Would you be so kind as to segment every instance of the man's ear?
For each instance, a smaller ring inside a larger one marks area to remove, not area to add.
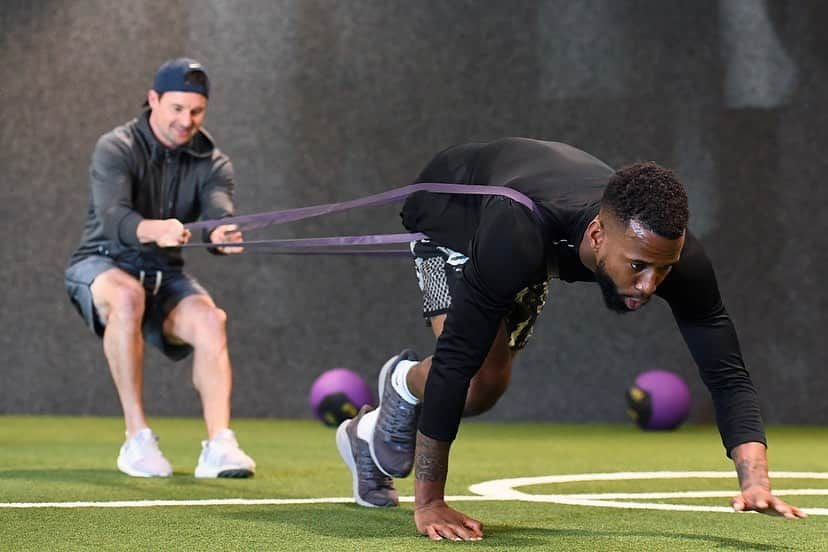
[[[156,109],[159,101],[159,97],[158,93],[154,90],[150,89],[147,95],[147,101],[151,109]]]
[[[592,250],[597,252],[606,239],[606,229],[599,213],[589,224],[586,230],[586,233],[589,245]]]

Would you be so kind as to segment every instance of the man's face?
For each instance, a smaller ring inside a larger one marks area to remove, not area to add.
[[[657,288],[665,279],[674,264],[678,262],[685,239],[684,235],[673,240],[662,237],[647,229],[634,219],[626,227],[610,215],[602,218],[600,223],[602,234],[597,244],[593,245],[596,255],[596,279],[602,291],[606,306],[615,312],[624,313],[637,310],[647,303]]]
[[[206,113],[207,99],[203,95],[193,92],[169,91],[160,96],[153,89],[148,92],[148,101],[152,111],[150,117],[150,125],[157,139],[166,147],[175,148],[189,142],[201,127]]]

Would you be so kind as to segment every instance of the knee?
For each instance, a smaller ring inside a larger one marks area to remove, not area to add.
[[[476,376],[471,380],[464,407],[463,416],[474,416],[479,415],[491,409],[505,392],[509,384],[511,372],[511,362],[509,358],[496,361],[490,356]]]
[[[105,318],[107,321],[114,318],[120,321],[129,321],[138,322],[143,318],[145,305],[145,296],[143,288],[136,283],[126,284],[119,286],[112,292],[110,297],[105,302]]]
[[[463,417],[470,417],[479,415],[484,413],[491,409],[497,402],[500,396],[488,396],[476,395],[474,396],[468,396],[463,411]]]
[[[463,412],[463,417],[476,416],[488,411],[494,406],[505,391],[507,384],[506,382],[487,380],[489,381],[473,381],[467,394]]]
[[[201,321],[204,327],[203,329],[206,333],[217,334],[224,334],[227,320],[227,315],[225,311],[217,307],[215,307],[208,310],[206,314]]]
[[[226,346],[226,329],[227,315],[225,311],[215,306],[204,311],[194,322],[195,327],[194,330],[195,341],[194,345],[197,347],[209,347],[214,348]]]

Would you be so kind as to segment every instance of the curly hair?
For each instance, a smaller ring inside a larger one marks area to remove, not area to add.
[[[619,169],[611,176],[602,198],[602,206],[612,211],[625,226],[632,220],[639,222],[649,230],[667,239],[679,239],[687,226],[689,217],[688,200],[684,188],[673,172],[652,162],[642,162],[633,164]]]

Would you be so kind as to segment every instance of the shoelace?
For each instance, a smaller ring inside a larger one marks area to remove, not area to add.
[[[417,410],[420,405],[411,405],[399,396],[391,385],[389,376],[383,396],[382,414],[388,414],[379,416],[378,422],[385,437],[384,441],[399,450],[409,451],[414,449],[417,420]]]

